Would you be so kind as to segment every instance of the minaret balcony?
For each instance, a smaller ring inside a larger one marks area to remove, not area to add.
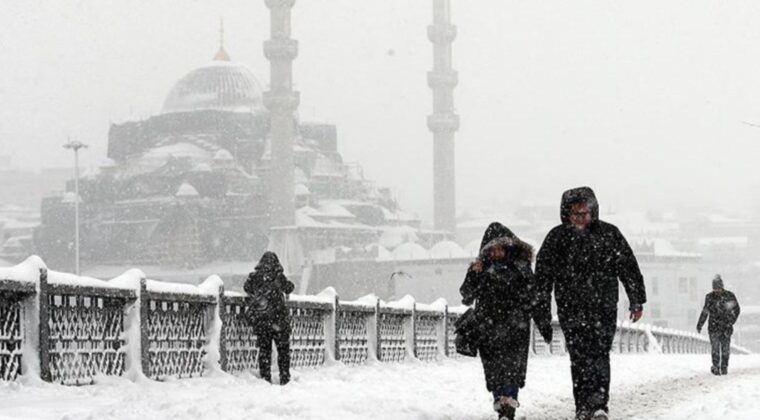
[[[280,9],[284,8],[289,9],[293,8],[295,4],[295,0],[265,0],[265,2],[266,6],[270,9]]]
[[[271,61],[276,60],[293,60],[297,57],[298,51],[298,41],[291,39],[275,39],[271,40],[264,41],[264,54],[267,59]]]
[[[270,110],[270,112],[291,112],[298,108],[300,101],[300,94],[296,91],[275,92],[268,91],[263,93],[263,102],[266,108]]]
[[[457,34],[457,26],[450,24],[434,24],[427,27],[428,37],[431,42],[435,44],[449,44],[453,42],[456,38]]]
[[[427,123],[429,130],[435,133],[450,133],[458,130],[460,124],[459,115],[452,113],[448,113],[446,114],[433,114],[427,117]]]

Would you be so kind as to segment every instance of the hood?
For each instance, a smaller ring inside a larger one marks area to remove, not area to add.
[[[282,272],[283,268],[277,256],[274,252],[268,251],[263,254],[255,268],[255,271],[264,273],[265,272],[269,273]]]
[[[593,190],[589,187],[584,186],[568,190],[562,194],[561,205],[561,222],[566,225],[571,224],[569,219],[572,205],[583,202],[589,203],[591,214],[592,223],[593,223],[599,220],[599,205]]]
[[[531,262],[533,255],[533,250],[532,246],[518,238],[510,229],[498,222],[493,222],[488,227],[485,232],[481,242],[480,257],[484,262],[488,260],[488,252],[491,247],[498,245],[504,247],[507,251],[507,259],[515,261],[521,260]]]
[[[719,274],[716,274],[712,281],[712,286],[713,290],[725,289],[724,288],[724,284],[722,278]]]

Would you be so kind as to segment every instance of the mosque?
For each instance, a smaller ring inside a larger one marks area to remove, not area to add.
[[[434,228],[423,229],[419,217],[401,209],[388,188],[379,187],[364,177],[360,165],[345,163],[339,152],[335,125],[300,120],[297,111],[299,96],[292,88],[292,62],[297,54],[297,41],[290,39],[290,1],[266,1],[272,16],[272,38],[264,43],[264,53],[271,65],[269,91],[265,91],[258,78],[243,64],[232,60],[222,42],[212,61],[188,72],[169,89],[160,113],[145,119],[112,124],[108,133],[107,164],[80,179],[80,257],[86,275],[89,267],[171,267],[174,273],[191,273],[177,280],[187,280],[212,263],[245,262],[245,270],[251,270],[251,262],[267,248],[277,251],[291,275],[298,277],[311,265],[349,260],[374,262],[392,253],[381,244],[395,247],[411,240],[426,248],[452,237],[454,225],[454,193],[436,186],[436,194],[450,210]],[[33,232],[37,252],[52,266],[69,269],[74,260],[74,188],[70,180],[66,193],[44,198],[41,207],[41,225]],[[448,91],[456,84],[456,73],[450,69],[450,59],[440,59],[427,79],[437,95],[428,125],[438,139],[435,154],[453,165],[453,132],[459,126]],[[449,55],[453,35],[446,10],[441,24],[430,26],[429,34],[435,48],[449,44],[437,54]],[[453,167],[437,165],[436,169],[453,190]],[[114,274],[95,270],[88,274],[106,276]]]

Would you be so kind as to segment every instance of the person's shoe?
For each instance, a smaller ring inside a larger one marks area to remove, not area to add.
[[[509,406],[505,406],[500,409],[498,413],[499,413],[499,420],[514,420],[515,418],[515,413],[516,411],[514,407]]]
[[[575,420],[588,420],[591,418],[591,414],[589,411],[585,410],[577,410]]]
[[[713,366],[712,368],[711,366],[711,373],[714,375],[720,375],[720,369],[717,367]]]
[[[727,368],[721,368],[720,371],[720,375],[726,375],[727,373]]]
[[[602,409],[599,409],[594,412],[589,418],[591,420],[609,420],[609,417],[607,412]]]

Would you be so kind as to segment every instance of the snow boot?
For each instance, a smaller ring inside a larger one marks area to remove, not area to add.
[[[575,420],[589,420],[591,417],[591,413],[590,411],[581,409],[582,410],[577,410],[575,418]]]
[[[720,369],[718,367],[714,366],[712,366],[711,369],[711,373],[714,375],[720,375]]]
[[[515,413],[516,411],[514,407],[508,406],[506,406],[499,410],[498,415],[499,415],[498,419],[501,420],[514,420],[515,418]]]
[[[609,420],[609,417],[607,412],[602,409],[599,409],[594,412],[592,416],[589,417],[590,420]]]

